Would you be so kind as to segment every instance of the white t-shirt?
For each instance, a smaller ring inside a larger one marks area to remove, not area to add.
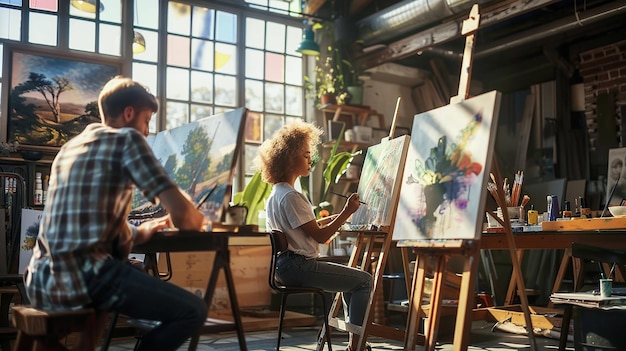
[[[296,190],[289,183],[282,182],[273,185],[271,193],[267,201],[266,210],[267,216],[266,221],[268,230],[279,230],[286,234],[288,242],[288,249],[293,252],[310,258],[315,258],[319,256],[319,251],[318,242],[304,232],[298,227],[312,220],[316,219],[311,205],[304,195]]]

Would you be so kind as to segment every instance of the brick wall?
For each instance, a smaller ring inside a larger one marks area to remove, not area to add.
[[[607,94],[614,99],[615,111],[615,148],[625,144],[622,143],[622,118],[626,118],[626,116],[621,116],[621,111],[626,105],[626,40],[625,40],[584,52],[579,54],[579,70],[584,82],[585,89],[585,114],[589,131],[590,145],[590,151],[594,152],[603,141],[599,138],[598,129],[598,96]]]

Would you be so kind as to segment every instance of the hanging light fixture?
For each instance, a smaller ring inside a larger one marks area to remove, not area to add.
[[[312,25],[307,25],[307,27],[303,33],[303,40],[296,51],[302,53],[303,55],[316,56],[320,55],[320,48],[318,44],[314,41],[315,35]]]
[[[97,5],[97,0],[71,0],[71,5],[77,9],[84,12],[89,13],[96,13]],[[103,9],[103,5],[101,3],[100,5],[100,11],[104,10]]]
[[[136,54],[144,52],[146,49],[146,45],[144,36],[142,34],[135,30],[134,32],[133,30],[134,36],[133,40],[132,49],[133,53]]]

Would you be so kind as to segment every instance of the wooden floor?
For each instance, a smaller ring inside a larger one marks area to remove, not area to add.
[[[472,327],[472,331],[468,351],[530,350],[528,336],[496,331],[492,331],[494,323],[483,321],[474,321]],[[281,350],[286,351],[316,350],[316,335],[320,326],[307,327],[287,328],[283,333],[283,339],[281,343]],[[214,335],[205,335],[201,337],[197,351],[211,351],[215,350],[228,351],[240,350],[235,333],[225,333]],[[249,351],[270,350],[275,350],[276,342],[276,330],[246,332],[247,347]],[[368,339],[373,351],[382,350],[404,350],[401,342],[373,337]],[[336,331],[331,333],[333,350],[345,350],[347,346],[348,336],[344,333]],[[134,348],[135,339],[116,339],[108,350],[113,351],[128,351]],[[536,336],[538,350],[558,350],[558,340],[541,336]],[[437,347],[437,351],[450,351],[454,349],[450,341],[443,341]],[[571,341],[566,350],[571,351],[575,350]],[[187,350],[187,345],[183,345],[179,350]],[[415,350],[423,350],[423,347],[419,346]]]

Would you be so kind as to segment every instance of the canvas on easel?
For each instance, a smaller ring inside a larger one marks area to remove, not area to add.
[[[195,203],[210,191],[210,196],[206,199],[200,209],[211,221],[220,223],[223,209],[230,199],[230,189],[240,148],[243,143],[243,134],[247,112],[245,108],[240,108],[235,110],[203,118],[182,126],[159,132],[151,143],[152,149],[156,157],[177,185],[190,196]],[[136,191],[133,200],[131,213],[129,217],[139,223],[143,217],[151,218],[158,217],[159,206],[152,204]]]
[[[373,225],[377,227],[390,225],[395,210],[400,189],[400,182],[402,178],[402,173],[409,143],[409,136],[405,135],[389,140],[385,140],[379,144],[370,146],[367,151],[359,183],[357,192],[364,203],[353,215],[351,221],[351,226],[368,226]]]
[[[606,196],[605,203],[608,203],[609,206],[614,205],[620,205],[626,198],[626,147],[618,148],[609,149],[608,162]]]
[[[500,98],[500,92],[492,91],[455,104],[447,105],[415,116],[411,134],[411,141],[406,159],[400,192],[400,198],[393,233],[394,240],[410,240],[475,239],[480,237],[484,215],[484,196],[490,168],[496,132]]]

